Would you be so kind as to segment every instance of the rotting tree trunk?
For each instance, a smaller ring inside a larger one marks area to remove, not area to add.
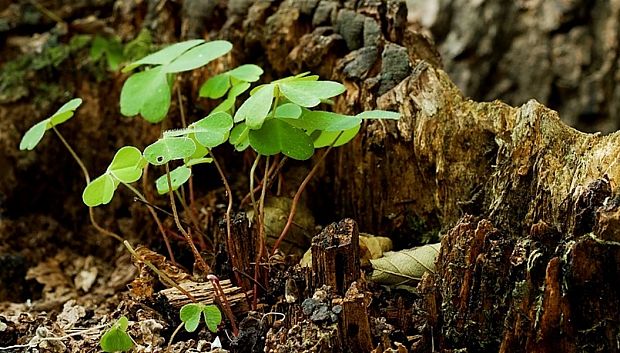
[[[225,32],[238,40],[234,33],[247,33],[245,44],[254,52],[262,52],[275,72],[312,70],[328,78],[344,80],[348,90],[344,98],[338,100],[335,109],[348,114],[375,108],[397,110],[403,114],[400,122],[370,122],[353,144],[340,150],[325,173],[331,176],[340,214],[356,216],[362,228],[376,231],[409,230],[408,216],[444,226],[457,225],[444,236],[436,274],[421,289],[429,295],[418,304],[418,312],[426,312],[427,328],[420,330],[425,339],[417,351],[428,351],[431,347],[431,331],[440,350],[527,352],[618,351],[620,288],[616,280],[620,274],[620,234],[613,230],[618,217],[614,193],[620,170],[617,160],[620,135],[599,136],[581,133],[561,123],[556,113],[532,100],[517,109],[499,102],[479,103],[466,99],[437,65],[438,59],[423,35],[404,29],[404,12],[396,2],[354,2],[295,1],[269,5],[260,2],[250,7],[242,23],[229,22]]]
[[[620,134],[606,136],[583,134],[564,125],[555,113],[532,100],[517,109],[499,102],[477,103],[465,98],[438,65],[440,61],[430,41],[423,34],[406,29],[406,9],[399,1],[230,1],[227,7],[185,0],[184,34],[228,38],[236,44],[234,56],[213,66],[224,68],[244,61],[257,61],[273,75],[311,70],[328,79],[344,80],[348,92],[336,102],[335,110],[348,114],[376,108],[401,111],[402,120],[369,122],[352,144],[338,150],[322,174],[333,182],[320,187],[331,191],[328,203],[336,202],[335,215],[356,218],[361,230],[400,237],[402,242],[419,240],[418,228],[445,228],[436,274],[422,280],[420,301],[415,306],[417,329],[423,338],[414,350],[427,353],[433,344],[439,351],[568,352],[618,352],[620,300],[620,242],[618,201],[616,187],[620,175],[618,157]],[[140,25],[143,17],[161,38],[175,38],[159,30],[178,15],[174,6],[162,8],[143,3],[139,19],[126,12],[119,26]],[[226,23],[219,20],[209,27],[204,24],[226,12]]]

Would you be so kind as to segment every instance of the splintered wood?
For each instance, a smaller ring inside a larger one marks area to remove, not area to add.
[[[337,294],[343,295],[353,282],[357,281],[360,276],[359,243],[359,235],[357,224],[351,219],[345,219],[337,223],[334,223],[328,226],[318,235],[313,238],[312,243],[313,288],[319,288],[324,285],[332,287]]]
[[[249,309],[247,299],[247,295],[243,292],[241,288],[232,285],[230,280],[221,280],[220,284],[235,314],[246,313]],[[189,281],[179,284],[182,288],[186,290],[198,301],[205,304],[213,304],[215,291],[211,282],[195,282]],[[175,288],[167,288],[158,293],[164,296],[173,307],[179,308],[186,304],[191,303],[191,300],[184,294]]]

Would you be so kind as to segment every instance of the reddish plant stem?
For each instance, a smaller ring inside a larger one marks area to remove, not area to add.
[[[287,222],[285,226],[280,235],[274,244],[271,255],[274,255],[278,249],[281,243],[286,236],[289,230],[293,223],[294,215],[295,217],[297,205],[302,194],[305,188],[309,182],[316,173],[320,164],[321,164],[332,149],[337,140],[339,139],[343,132],[340,132],[325,152],[319,159],[308,174],[299,187],[292,201],[291,208]]]
[[[231,324],[234,337],[238,336],[238,330],[236,325],[236,321],[229,302],[226,295],[221,286],[218,277],[212,274],[207,277],[212,283],[216,295],[215,297],[219,300],[225,314],[228,318]]]
[[[233,197],[231,189],[224,172],[222,168],[217,159],[209,148],[208,152],[211,157],[216,168],[224,185],[228,200],[227,208],[225,213],[226,229],[226,242],[228,253],[230,257],[233,267],[239,267],[239,262],[232,237],[231,230],[231,216],[233,201]],[[240,276],[235,272],[235,277],[237,284],[241,285],[242,281]]]

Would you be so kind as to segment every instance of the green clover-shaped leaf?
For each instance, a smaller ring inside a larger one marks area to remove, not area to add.
[[[249,145],[249,133],[250,129],[246,125],[245,123],[238,123],[232,130],[230,134],[229,141],[235,148],[237,151],[241,151],[246,150]]]
[[[75,98],[66,103],[60,108],[50,117],[32,126],[24,135],[20,142],[19,149],[22,150],[32,150],[41,140],[47,130],[68,120],[73,116],[74,112],[82,103],[82,99],[78,98]]]
[[[169,63],[188,50],[200,44],[204,43],[204,40],[200,39],[194,39],[170,45],[162,49],[128,65],[121,72],[127,72],[132,70],[141,65],[164,65]]]
[[[237,86],[244,83],[257,81],[264,71],[257,65],[247,64],[249,65],[242,65],[232,70],[213,76],[202,85],[199,92],[199,96],[214,99],[223,97],[231,86]],[[237,93],[231,96],[234,98],[241,93]],[[239,82],[230,82],[235,80]]]
[[[110,165],[107,170],[109,173],[121,182],[126,183],[132,183],[138,180],[142,175],[143,169],[145,165],[145,161],[140,150],[132,146],[125,146],[117,151]]]
[[[205,323],[210,331],[216,332],[218,326],[222,320],[222,316],[220,311],[216,305],[206,305],[199,303],[191,303],[183,306],[180,310],[180,318],[184,325],[187,332],[194,332],[199,325],[201,316],[204,316]]]
[[[183,165],[176,168],[170,172],[170,179],[172,187],[172,191],[176,190],[182,185],[190,179],[191,173],[191,169],[184,165]],[[167,175],[165,174],[156,179],[156,187],[159,194],[167,194],[170,190],[168,183]]]
[[[194,332],[197,328],[200,322],[202,310],[205,305],[198,303],[191,303],[183,306],[180,310],[180,318],[183,323],[184,321],[185,330],[188,332]]]
[[[320,131],[317,138],[314,141],[314,148],[320,148],[330,146],[333,142],[333,147],[337,147],[345,144],[352,140],[357,134],[361,128],[361,124],[349,129],[343,131],[339,138],[338,135],[342,132],[338,131]],[[334,143],[334,141],[338,136],[338,138]]]
[[[230,77],[225,73],[214,76],[208,79],[201,87],[199,91],[199,96],[208,98],[215,99],[223,97],[231,86]]]
[[[158,67],[134,74],[125,82],[121,91],[120,102],[121,113],[126,116],[134,116],[139,114],[152,123],[157,123],[164,119],[169,109],[171,99],[170,92],[170,86],[167,78],[161,67]]]
[[[91,181],[86,187],[83,192],[82,199],[85,205],[89,207],[94,207],[105,204],[108,204],[111,200],[118,185],[118,182],[111,175],[106,173]]]
[[[169,73],[174,73],[192,70],[205,65],[211,61],[227,53],[232,49],[232,45],[230,42],[222,40],[216,40],[199,45],[185,52],[176,58],[170,63],[163,65],[164,72]]]
[[[345,87],[339,83],[331,81],[317,81],[295,80],[293,81],[283,82],[278,84],[278,88],[283,95],[292,102],[300,106],[307,107],[313,107],[319,105],[322,100],[330,98],[345,92]]]
[[[274,96],[275,85],[271,84],[263,86],[248,98],[239,108],[234,118],[235,122],[245,121],[248,127],[252,129],[259,129],[262,125],[270,110]]]
[[[233,119],[227,112],[217,112],[195,122],[191,126],[194,128],[196,140],[203,146],[207,148],[212,148],[221,144],[227,140],[230,131],[233,126]]]
[[[207,326],[210,331],[215,333],[219,324],[220,324],[222,320],[222,316],[221,312],[217,306],[213,305],[205,305],[202,310],[203,315]]]
[[[259,66],[251,64],[245,64],[227,72],[229,76],[230,76],[240,81],[247,82],[257,82],[264,71]]]
[[[196,145],[192,139],[187,137],[169,137],[167,138],[161,139],[154,143],[146,147],[143,154],[146,160],[153,165],[163,165],[171,160],[182,159],[192,156],[196,149]]]
[[[280,153],[297,160],[305,160],[311,157],[314,152],[314,145],[312,139],[302,130],[293,126],[282,120],[278,119],[266,120],[261,129],[249,131],[249,142],[253,149],[262,155],[270,156]]]
[[[280,105],[276,108],[275,113],[275,118],[292,119],[296,119],[300,117],[302,113],[302,109],[297,104],[291,103],[287,103]]]
[[[126,332],[128,325],[128,321],[126,317],[122,316],[109,330],[105,332],[100,341],[100,346],[104,352],[122,352],[130,350],[133,346],[133,342],[130,336]]]

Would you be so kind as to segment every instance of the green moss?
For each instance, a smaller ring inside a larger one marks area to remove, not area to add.
[[[7,103],[14,102],[33,93],[41,90],[44,86],[57,85],[55,84],[46,84],[44,80],[33,80],[40,72],[59,69],[66,60],[72,55],[82,50],[90,43],[91,37],[86,35],[79,35],[72,37],[68,44],[57,44],[56,39],[52,37],[43,48],[42,53],[33,53],[23,55],[14,60],[8,62],[0,68],[0,103]]]

